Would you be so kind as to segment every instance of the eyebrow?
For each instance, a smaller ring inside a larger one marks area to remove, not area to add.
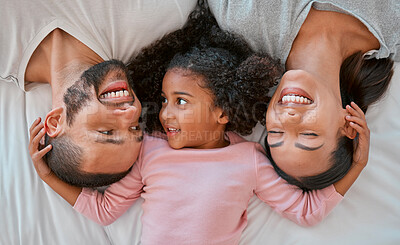
[[[301,149],[308,151],[314,151],[320,148],[325,144],[323,142],[320,146],[314,147],[309,147],[299,143],[295,143],[295,146]]]
[[[195,97],[194,96],[186,92],[184,92],[176,91],[172,93],[175,95],[186,95],[191,97]],[[161,91],[162,95],[166,95],[165,94],[162,90],[162,93]]]
[[[95,142],[103,144],[113,144],[120,145],[124,143],[126,141],[117,139],[111,139],[97,138],[95,141]]]
[[[323,142],[320,146],[314,147],[309,147],[299,143],[295,143],[295,146],[298,148],[308,151],[314,151],[320,149],[324,144]],[[283,145],[284,142],[282,141],[274,144],[269,145],[270,148],[278,147]]]
[[[282,145],[283,145],[283,141],[273,144],[269,145],[270,148],[278,147]]]
[[[190,94],[185,92],[180,92],[176,91],[172,94],[177,95],[186,95],[192,97],[194,96]]]

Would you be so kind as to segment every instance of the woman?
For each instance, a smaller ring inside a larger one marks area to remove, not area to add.
[[[260,0],[258,1],[210,1],[209,5],[221,27],[241,35],[258,51],[267,52],[284,63],[287,70],[270,102],[266,118],[267,135],[266,142],[267,152],[278,173],[290,183],[295,184],[306,190],[323,188],[335,182],[346,174],[352,163],[354,150],[357,144],[357,134],[354,129],[345,119],[347,113],[345,107],[353,100],[365,113],[369,105],[381,98],[387,88],[392,75],[393,59],[400,59],[396,55],[400,40],[399,20],[400,16],[398,3],[388,1],[376,3],[372,1],[331,1],[327,3],[323,1],[284,1]]]

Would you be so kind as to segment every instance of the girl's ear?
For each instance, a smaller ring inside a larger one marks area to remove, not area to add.
[[[229,121],[229,119],[227,115],[223,112],[221,112],[218,118],[217,122],[220,124],[227,124]]]
[[[63,128],[62,125],[64,120],[63,111],[63,107],[58,107],[53,109],[46,115],[46,117],[44,123],[44,127],[46,132],[49,137],[53,138],[59,135],[63,132]]]

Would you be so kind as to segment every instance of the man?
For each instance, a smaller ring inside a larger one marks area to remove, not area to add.
[[[47,157],[48,163],[59,177],[72,184],[82,186],[97,186],[106,185],[123,177],[136,160],[140,146],[141,133],[138,127],[138,122],[141,111],[140,103],[134,93],[132,86],[129,82],[125,65],[129,59],[142,48],[167,33],[183,26],[190,11],[194,8],[196,1],[147,1],[143,2],[129,1],[69,1],[65,3],[58,1],[1,1],[2,10],[1,14],[2,28],[0,36],[0,81],[12,82],[27,92],[35,82],[50,83],[52,91],[52,109],[46,116],[44,123],[47,139],[54,147]]]

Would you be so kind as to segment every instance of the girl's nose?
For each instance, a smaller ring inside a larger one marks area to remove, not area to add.
[[[169,118],[173,118],[174,117],[171,109],[167,104],[161,111],[161,117],[164,121],[165,120]]]

